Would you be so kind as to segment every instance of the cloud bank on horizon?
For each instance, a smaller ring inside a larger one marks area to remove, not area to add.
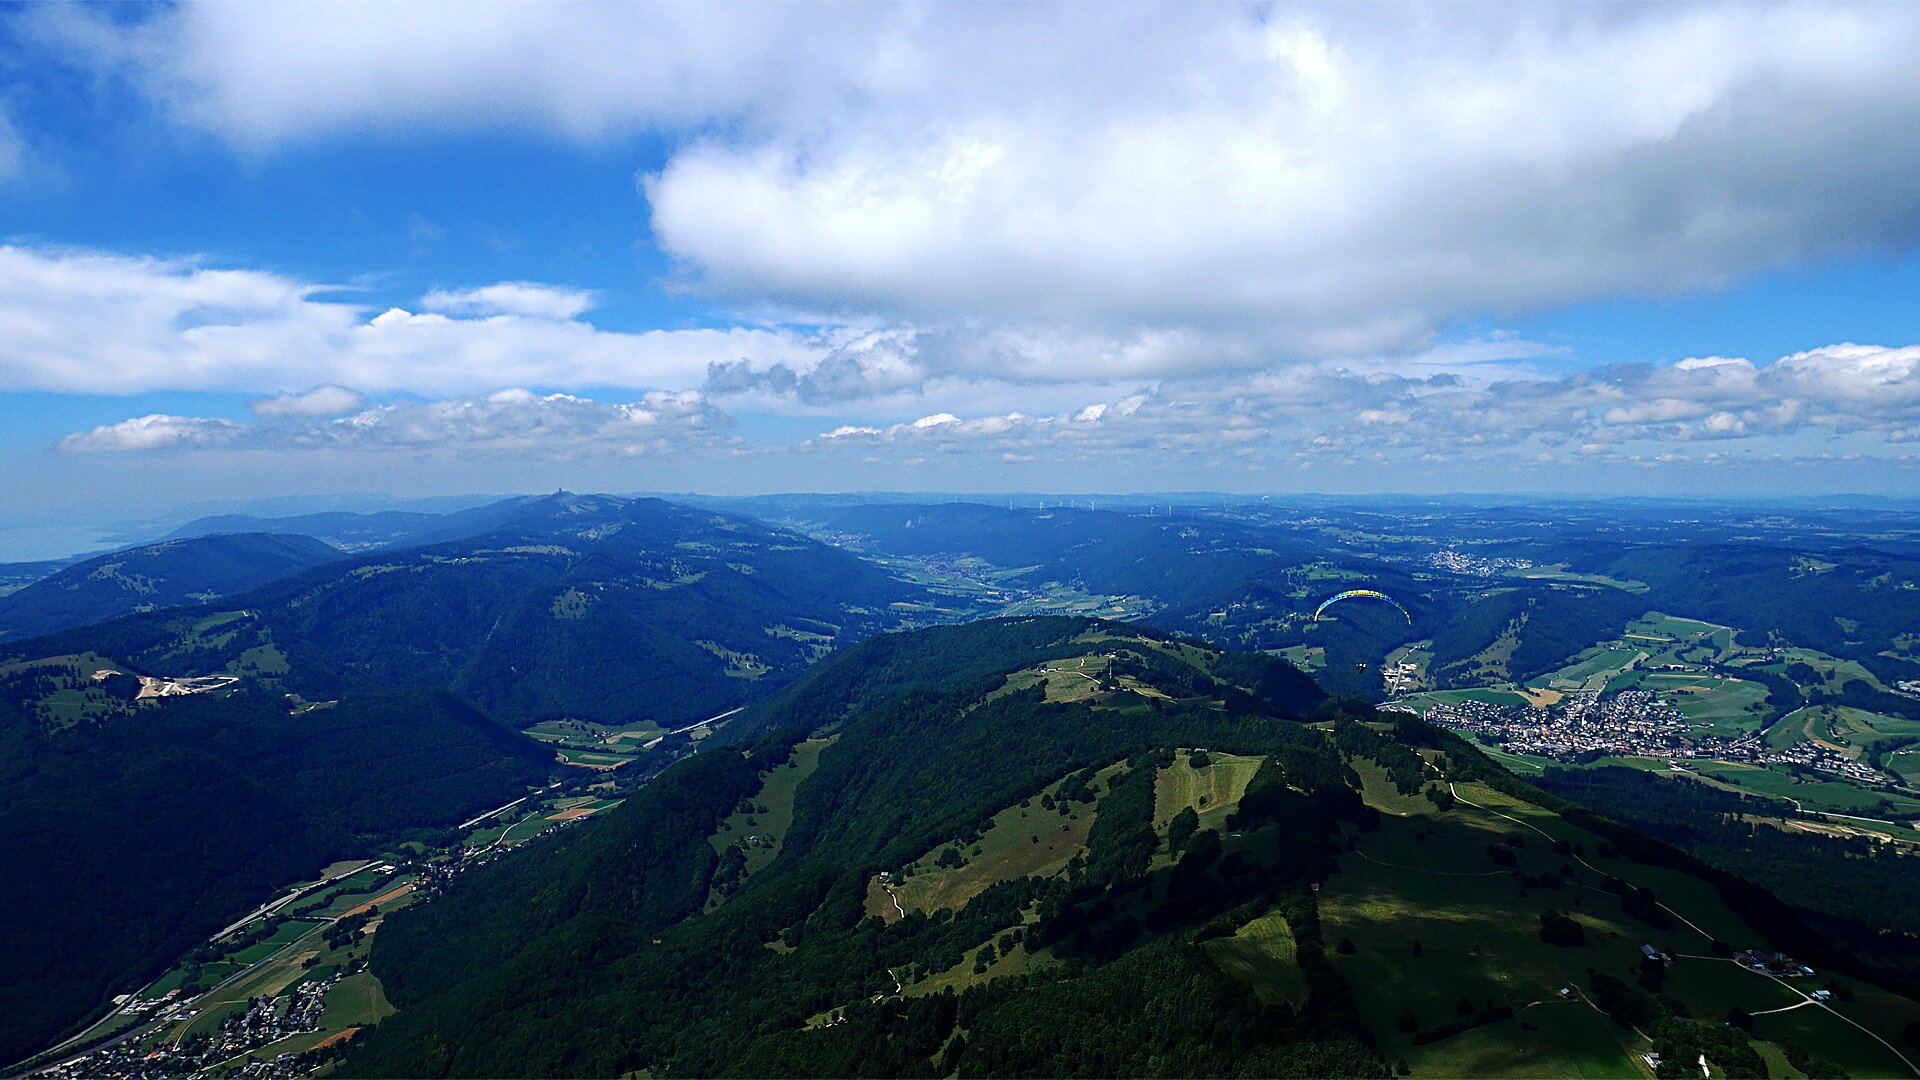
[[[998,462],[1033,478],[1084,474],[1085,462],[1147,463],[1129,476],[1186,477],[1197,461],[1248,473],[1390,464],[1431,474],[1618,461],[1695,471],[1726,460],[1871,462],[1901,478],[1920,460],[1920,333],[1878,342],[1850,332],[1761,356],[1656,353],[1626,364],[1587,361],[1578,337],[1534,338],[1507,328],[1598,301],[1695,302],[1766,276],[1874,259],[1904,265],[1920,246],[1920,9],[1888,6],[1248,6],[1243,5],[182,5],[134,12],[37,6],[2,15],[29,60],[128,108],[234,173],[309,155],[353,156],[373,142],[514,139],[559,156],[613,159],[637,245],[669,269],[642,281],[556,280],[531,272],[383,295],[381,264],[339,281],[225,252],[74,242],[24,229],[0,249],[0,383],[9,391],[193,405],[197,396],[244,396],[246,415],[159,411],[89,426],[56,440],[59,451],[103,462],[125,454],[486,453],[679,461],[691,476],[779,453],[830,487],[845,463]],[[32,184],[73,140],[0,110],[0,184]],[[613,312],[628,290],[660,296],[670,315],[650,326]]]

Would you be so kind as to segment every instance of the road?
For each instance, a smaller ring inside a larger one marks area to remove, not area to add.
[[[1889,1041],[1826,1003],[1808,997],[1786,980],[1769,972],[1754,972],[1773,979],[1796,994],[1801,994],[1806,999],[1801,1004],[1820,1008],[1877,1041],[1902,1062],[1919,1078],[1920,1068]],[[1448,787],[1459,801],[1521,825],[1551,840],[1555,838],[1532,824],[1460,797],[1450,781]],[[1658,906],[1710,941],[1716,939],[1665,903],[1656,901]],[[1605,874],[1593,867],[1578,855],[1574,855],[1575,860],[1596,874]],[[1753,970],[1728,959],[1737,968],[1744,971]]]
[[[369,860],[305,886],[301,886],[268,902],[211,936],[209,942],[218,941],[258,918],[278,910],[316,891],[361,871],[373,861]],[[50,1053],[55,1054],[84,1041],[103,1025],[112,1022],[124,1005],[115,1004],[101,1017],[71,1037],[35,1055],[36,1058]],[[73,1055],[78,1057],[119,1043],[147,1029],[151,1024],[143,1023],[118,1036]],[[244,974],[243,970],[205,993],[211,993]],[[134,998],[151,986],[151,982],[133,992]],[[6,1071],[11,1072],[24,1065],[25,1061],[10,1066]]]
[[[321,879],[313,884],[302,887],[268,902],[210,937],[209,942],[217,941],[233,933],[250,922],[264,915],[269,914],[331,884],[350,876],[373,864],[372,859],[353,866],[349,869]]]
[[[1448,789],[1458,801],[1522,826],[1555,843],[1558,838],[1531,823],[1471,801],[1459,795],[1453,783],[1449,780]],[[1666,904],[1656,899],[1655,904],[1710,942],[1716,940],[1713,936]],[[1605,879],[1612,875],[1593,866],[1577,853],[1570,853],[1572,858],[1582,866]]]
[[[663,733],[662,738],[692,731],[700,727],[719,722],[728,718],[744,710],[746,706],[741,706],[688,726]]]
[[[489,811],[461,823],[457,828],[465,829],[473,826],[483,821],[506,811],[526,801],[527,796],[523,796],[502,806]]]
[[[120,1034],[85,1047],[61,1059],[47,1062],[35,1067],[35,1072],[64,1066],[80,1059],[136,1038],[142,1037],[170,1024],[190,1025],[192,1018],[177,1016],[150,1019],[136,1024]],[[269,956],[245,968],[191,999],[188,1004],[203,1001],[209,996],[260,970],[261,966],[272,962],[290,949],[305,942],[329,924],[319,922],[313,930],[288,942]],[[84,1031],[35,1057],[51,1053],[56,1054],[86,1037],[88,1033],[114,1017],[122,1006],[115,1005],[113,1012]],[[11,1073],[20,1069],[25,1060],[8,1068],[6,1072]]]

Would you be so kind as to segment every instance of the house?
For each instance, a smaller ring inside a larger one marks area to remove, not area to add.
[[[1832,992],[1825,989],[1814,990],[1811,996],[1814,1001],[1824,1003],[1831,1001],[1832,997]]]

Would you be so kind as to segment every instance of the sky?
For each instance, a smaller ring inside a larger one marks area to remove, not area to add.
[[[1920,6],[1536,5],[245,4],[0,6],[0,496],[12,525],[125,518],[222,498],[362,492],[941,490],[1738,495],[1920,492],[1920,65]]]

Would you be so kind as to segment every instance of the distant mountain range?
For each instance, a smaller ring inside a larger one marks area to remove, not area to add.
[[[139,612],[208,602],[278,580],[342,557],[340,549],[310,536],[254,532],[173,540],[125,549],[68,565],[0,599],[0,641],[17,640]]]
[[[354,689],[445,688],[459,692],[496,719],[522,724],[560,717],[677,727],[738,706],[791,679],[824,652],[893,625],[927,599],[923,591],[844,551],[740,517],[651,500],[564,494],[506,501],[439,519],[414,547],[347,557],[311,538],[250,535],[174,541],[162,550],[225,552],[257,546],[331,554],[331,560],[244,593],[225,589],[219,602],[153,612],[7,647],[27,657],[94,651],[114,658],[137,673],[158,676],[249,675],[317,701]],[[6,599],[18,610],[63,581],[97,572],[84,563]]]

